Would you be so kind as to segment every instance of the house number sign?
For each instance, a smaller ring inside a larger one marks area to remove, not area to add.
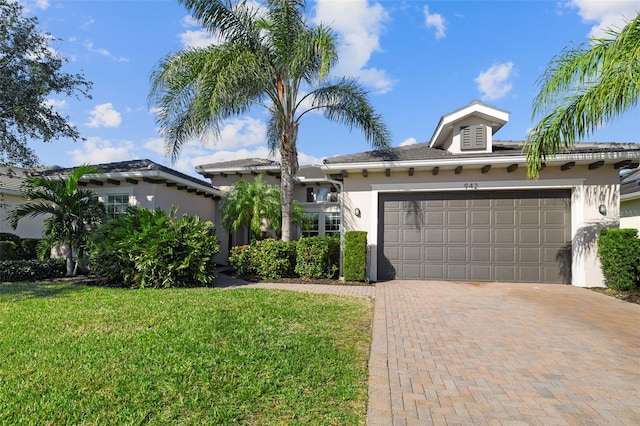
[[[464,188],[467,190],[477,190],[478,188],[478,183],[464,183]]]

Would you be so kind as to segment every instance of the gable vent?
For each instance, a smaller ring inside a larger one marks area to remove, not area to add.
[[[473,125],[469,126],[461,126],[460,130],[461,144],[460,150],[479,150],[486,149],[486,130],[485,126],[481,125]]]

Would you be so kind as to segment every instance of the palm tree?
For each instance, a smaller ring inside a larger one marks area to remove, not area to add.
[[[252,181],[239,180],[235,182],[232,189],[222,200],[222,225],[229,230],[236,231],[246,226],[255,240],[262,234],[263,225],[268,224],[271,229],[276,232],[280,231],[282,226],[281,213],[280,193],[277,186],[267,184],[264,179],[264,175],[260,174]],[[292,223],[304,226],[306,222],[305,212],[302,206],[294,200],[292,214]]]
[[[60,178],[50,178],[38,176],[26,179],[23,197],[27,202],[13,209],[9,216],[10,222],[14,229],[22,218],[50,215],[45,219],[43,233],[46,239],[50,239],[52,243],[65,245],[67,275],[74,275],[77,271],[77,262],[74,267],[73,252],[81,257],[88,238],[89,232],[102,223],[106,216],[104,205],[99,201],[94,191],[80,188],[78,184],[81,177],[86,174],[99,172],[95,167],[83,165],[73,170],[66,179]]]
[[[607,122],[636,106],[640,97],[640,13],[634,19],[626,24],[622,30],[609,29],[607,38],[592,39],[591,43],[565,50],[561,55],[554,58],[540,80],[541,89],[534,102],[533,115],[544,114],[541,120],[529,134],[526,145],[527,153],[528,172],[531,177],[538,177],[542,162],[546,157],[571,148],[577,140],[587,136]]]
[[[272,153],[279,151],[281,158],[282,240],[290,241],[294,177],[298,167],[297,143],[299,122],[308,112],[320,110],[327,119],[363,130],[365,137],[374,148],[388,147],[390,134],[380,115],[376,114],[368,100],[366,91],[354,79],[344,78],[333,81],[327,77],[338,58],[334,33],[324,25],[308,26],[304,14],[305,0],[266,0],[266,9],[253,8],[247,1],[236,2],[221,0],[179,0],[206,29],[221,40],[220,44],[185,50],[167,56],[153,73],[150,101],[158,106],[158,123],[165,139],[165,150],[174,162],[184,144],[211,131],[218,138],[220,125],[225,119],[248,112],[255,105],[265,108],[268,113],[268,145]]]

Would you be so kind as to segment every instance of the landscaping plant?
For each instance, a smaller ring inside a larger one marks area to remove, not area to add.
[[[113,283],[119,283],[129,286],[142,288],[147,287],[159,288],[205,286],[213,285],[215,274],[215,257],[219,250],[214,227],[211,222],[203,222],[196,216],[184,215],[179,218],[174,218],[177,209],[173,208],[170,213],[158,208],[151,210],[140,207],[128,207],[126,214],[120,214],[101,228],[96,234],[90,256],[91,272]]]
[[[640,290],[640,240],[638,237],[638,230],[632,229],[605,228],[600,230],[597,242],[602,271],[608,287],[614,290],[628,291],[629,290]]]
[[[365,281],[366,277],[367,238],[367,233],[364,231],[346,231],[344,237],[344,256],[343,273],[345,281]]]

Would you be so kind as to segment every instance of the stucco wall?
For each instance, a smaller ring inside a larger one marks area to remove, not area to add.
[[[453,191],[484,190],[542,189],[563,188],[572,190],[572,250],[573,254],[572,275],[572,284],[585,287],[603,287],[604,283],[597,255],[596,238],[598,229],[605,227],[617,227],[619,223],[619,182],[618,172],[610,165],[592,171],[586,166],[577,166],[567,171],[561,171],[559,167],[549,167],[542,172],[539,180],[527,180],[525,167],[521,167],[509,174],[505,168],[492,168],[488,173],[482,174],[478,168],[465,167],[461,174],[456,175],[453,170],[441,170],[435,177],[430,170],[421,171],[416,170],[413,176],[408,176],[407,171],[392,171],[388,177],[383,173],[375,173],[370,169],[366,178],[357,173],[350,173],[345,180],[345,203],[344,222],[345,230],[363,230],[368,232],[368,242],[371,248],[370,265],[370,275],[373,280],[377,275],[377,226],[378,196],[381,192],[414,191]],[[599,205],[604,205],[607,211],[604,216],[599,213]],[[361,217],[356,217],[353,212],[358,207],[361,212]]]
[[[620,228],[631,228],[640,229],[640,198],[636,199],[622,200],[620,204]]]
[[[42,229],[44,220],[48,216],[40,216],[33,218],[26,217],[20,220],[16,229],[12,228],[8,220],[8,217],[13,208],[25,202],[21,196],[12,194],[2,194],[0,201],[0,232],[7,233],[11,233],[19,236],[22,238],[42,238]]]

